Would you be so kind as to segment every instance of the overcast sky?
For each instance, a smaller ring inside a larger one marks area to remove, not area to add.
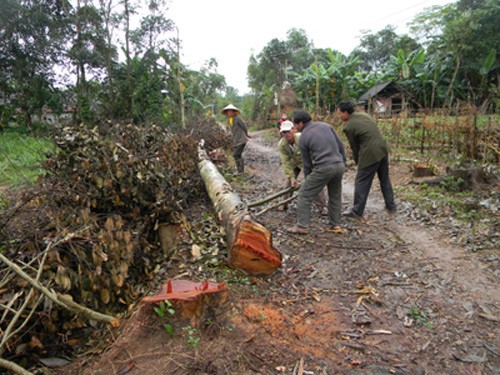
[[[396,27],[396,32],[401,35],[408,32],[406,25],[416,15],[425,9],[434,5],[442,5],[454,2],[453,0],[353,0],[349,1],[309,0],[171,0],[167,17],[174,21],[178,28],[182,47],[181,60],[185,65],[197,70],[208,60],[213,57],[219,62],[218,72],[226,77],[226,83],[236,88],[241,95],[249,91],[247,84],[247,66],[252,53],[257,54],[274,38],[287,40],[286,32],[293,28],[303,29],[316,48],[331,48],[348,55],[358,44],[363,29],[375,33],[390,24]]]

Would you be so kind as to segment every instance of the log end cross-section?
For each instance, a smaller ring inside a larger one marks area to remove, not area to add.
[[[277,268],[281,266],[281,253],[272,246],[272,235],[264,226],[259,223],[249,219],[244,219],[238,227],[234,238],[234,242],[230,250],[230,254],[229,265],[234,268],[240,269],[255,275],[268,275],[273,273]]]

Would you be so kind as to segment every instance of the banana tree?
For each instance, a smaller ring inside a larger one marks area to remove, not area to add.
[[[423,49],[415,50],[411,52],[407,53],[402,49],[399,49],[397,55],[398,56],[391,55],[389,61],[389,71],[391,71],[401,79],[407,80],[411,77],[412,73],[414,73],[417,65],[423,63],[425,59],[425,52]]]
[[[294,79],[293,84],[294,88],[303,98],[307,98],[307,102],[311,106],[311,99],[314,98],[316,103],[316,112],[319,112],[320,107],[326,108],[329,103],[335,103],[341,100],[354,98],[359,94],[359,90],[363,85],[363,75],[358,72],[359,60],[356,56],[352,55],[347,57],[339,52],[334,52],[328,48],[329,65],[325,67],[324,63],[318,63],[312,64],[299,75],[293,75]]]

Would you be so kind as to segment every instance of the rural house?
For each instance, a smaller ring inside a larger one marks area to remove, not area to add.
[[[380,83],[374,86],[370,89],[358,99],[359,104],[364,106],[365,110],[369,113],[375,113],[382,116],[391,116],[406,111],[410,111],[414,108],[420,106],[411,97],[411,95],[408,91],[392,80],[386,82]]]

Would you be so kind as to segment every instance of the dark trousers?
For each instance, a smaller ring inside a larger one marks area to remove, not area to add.
[[[327,207],[327,202],[328,198],[327,189],[323,188],[320,193],[316,196],[315,203],[316,207],[320,210],[322,210]],[[295,179],[297,179],[301,171],[301,169],[297,167],[294,168],[294,173]],[[287,178],[287,182],[285,186],[285,190],[291,187],[291,180]],[[293,196],[293,191],[291,192],[285,196],[285,198],[289,198]],[[288,205],[286,204],[282,206],[286,209]]]
[[[246,143],[244,143],[234,147],[233,151],[233,155],[237,169],[238,173],[243,173],[244,171],[244,161],[242,156]]]
[[[233,152],[233,156],[236,162],[237,161],[243,158],[242,157],[242,156],[246,143],[244,143],[234,147]]]
[[[386,208],[391,211],[396,209],[396,205],[394,199],[394,195],[392,185],[389,176],[389,171],[388,156],[378,162],[365,168],[358,170],[355,180],[354,201],[352,211],[359,216],[363,215],[368,197],[375,174],[377,174],[380,182],[380,186],[384,199]]]
[[[329,225],[340,225],[341,221],[342,180],[344,169],[344,163],[336,163],[322,166],[315,166],[310,174],[304,180],[299,191],[297,212],[298,214],[298,225],[302,227],[309,227],[311,215],[311,206],[313,201],[325,186],[327,186],[328,194],[328,203]]]

